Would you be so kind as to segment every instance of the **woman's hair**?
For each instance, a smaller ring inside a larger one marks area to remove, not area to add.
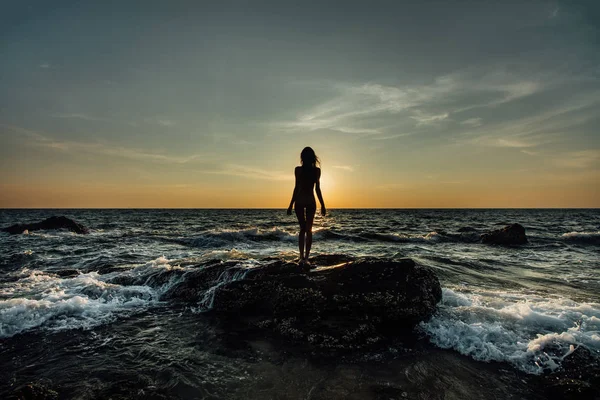
[[[304,168],[309,168],[313,167],[313,168],[320,164],[320,160],[319,159],[316,155],[314,151],[311,147],[305,147],[302,151],[300,156],[303,169]]]

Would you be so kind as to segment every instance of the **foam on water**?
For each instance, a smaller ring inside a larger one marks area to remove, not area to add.
[[[215,285],[206,290],[199,302],[198,307],[193,309],[194,312],[203,312],[211,310],[213,307],[215,295],[217,290],[222,286],[227,283],[239,280],[244,279],[249,269],[241,268],[236,266],[226,270],[222,272],[215,282]]]
[[[82,328],[86,329],[113,321],[119,316],[140,312],[153,305],[158,304],[160,295],[170,288],[175,280],[171,280],[157,288],[144,284],[149,278],[163,271],[179,267],[170,266],[167,260],[163,257],[129,270],[102,275],[96,272],[82,273],[74,277],[63,278],[47,272],[24,269],[14,274],[17,281],[0,284],[0,338],[5,338],[38,327],[50,330],[58,330]],[[114,276],[139,278],[141,283],[127,286],[110,283]]]
[[[561,236],[563,240],[571,242],[584,243],[596,244],[600,244],[600,231],[595,232],[572,232],[566,233]]]
[[[574,351],[581,345],[596,353],[600,352],[600,304],[592,303],[578,303],[568,299],[544,297],[536,294],[485,291],[462,292],[457,289],[444,288],[442,301],[438,311],[430,321],[420,324],[433,343],[442,348],[450,348],[481,361],[497,361],[508,362],[528,373],[537,374],[558,368],[563,358]]]

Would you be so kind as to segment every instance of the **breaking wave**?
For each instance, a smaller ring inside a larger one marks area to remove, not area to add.
[[[582,346],[597,353],[600,349],[600,304],[592,303],[579,303],[563,298],[553,299],[530,294],[502,292],[480,292],[464,293],[445,288],[439,310],[430,321],[420,324],[434,344],[442,348],[450,348],[481,361],[497,361],[510,363],[525,372],[535,374],[556,370],[564,357]]]
[[[25,269],[15,273],[14,281],[5,283],[0,286],[0,338],[5,338],[37,327],[49,330],[87,329],[113,321],[120,316],[129,315],[140,312],[159,303],[160,295],[170,288],[177,280],[179,274],[172,274],[162,279],[156,278],[179,268],[171,266],[165,258],[161,257],[146,264],[124,271],[101,275],[97,272],[81,273],[73,277],[61,277],[53,273]]]
[[[591,244],[600,245],[600,231],[596,232],[572,232],[566,233],[561,236],[564,241],[583,244]]]

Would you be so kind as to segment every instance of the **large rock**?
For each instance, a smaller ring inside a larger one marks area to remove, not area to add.
[[[89,229],[73,220],[63,216],[53,216],[43,221],[35,223],[25,224],[16,224],[2,229],[2,231],[12,234],[20,234],[25,231],[48,230],[65,229],[80,234],[85,234],[89,233]]]
[[[482,243],[488,244],[507,245],[519,245],[529,243],[525,232],[525,228],[521,225],[517,223],[508,225],[501,229],[495,230],[481,235],[481,239]]]
[[[391,333],[395,336],[411,332],[417,323],[431,316],[442,296],[440,284],[431,268],[416,265],[412,259],[390,260],[367,258],[320,267],[310,271],[302,271],[298,265],[281,261],[276,261],[244,271],[238,267],[221,263],[188,273],[180,284],[170,290],[164,297],[170,299],[199,302],[209,309],[210,315],[236,322],[234,326],[251,326],[266,329],[286,338],[323,348],[336,350],[358,348],[378,343]],[[243,279],[232,280],[236,273],[239,279],[243,274]],[[328,264],[334,263],[336,259],[329,259]]]

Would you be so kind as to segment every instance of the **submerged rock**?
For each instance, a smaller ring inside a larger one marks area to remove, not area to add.
[[[388,334],[396,335],[411,332],[415,325],[431,316],[442,296],[440,284],[434,272],[428,267],[417,265],[410,259],[392,260],[365,258],[333,265],[320,266],[312,271],[301,270],[298,265],[280,260],[261,266],[245,270],[230,263],[222,263],[189,272],[179,284],[166,293],[164,298],[204,304],[210,314],[218,318],[236,322],[229,325],[243,329],[249,326],[270,331],[285,338],[332,350],[360,348],[378,343]],[[333,258],[324,260],[331,264],[338,260]]]
[[[80,234],[85,234],[89,233],[89,229],[73,220],[63,216],[53,216],[43,221],[35,223],[25,224],[16,224],[2,229],[2,231],[12,234],[20,234],[25,231],[48,230],[65,229]]]
[[[40,382],[34,382],[23,385],[15,389],[12,394],[8,396],[9,400],[55,400],[59,398],[59,394],[55,391],[50,388],[42,381]]]
[[[600,361],[597,350],[594,354],[584,346],[580,345],[570,354],[564,358],[558,371],[541,377],[541,382],[549,399],[561,399],[584,400],[600,399]]]
[[[501,229],[495,230],[481,235],[481,239],[482,243],[488,244],[507,245],[519,245],[529,243],[525,232],[525,228],[521,225],[517,223],[508,225]]]

